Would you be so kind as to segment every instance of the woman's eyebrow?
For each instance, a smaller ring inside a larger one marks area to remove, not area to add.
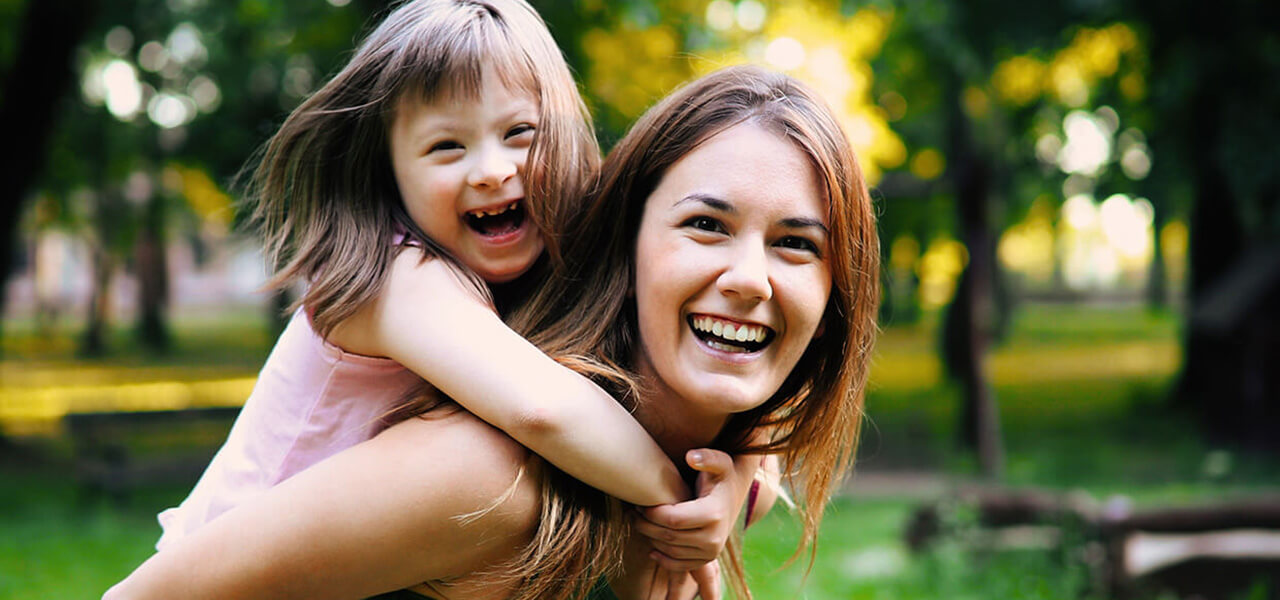
[[[829,233],[827,226],[817,219],[804,217],[792,217],[779,220],[779,224],[788,228],[815,228],[819,229],[825,234]]]
[[[722,199],[707,194],[699,193],[695,193],[687,196],[676,202],[673,206],[678,206],[687,202],[696,202],[701,203],[715,210],[726,213],[733,214],[737,212],[736,208],[730,203]]]

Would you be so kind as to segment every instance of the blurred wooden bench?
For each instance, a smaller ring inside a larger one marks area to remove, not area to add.
[[[1131,514],[1105,515],[1099,520],[1099,533],[1106,546],[1106,584],[1114,596],[1124,598],[1143,597],[1169,590],[1183,598],[1201,598],[1205,600],[1226,600],[1232,598],[1280,599],[1280,496],[1252,500],[1225,502],[1202,506],[1139,511]]]
[[[912,551],[926,550],[938,537],[953,535],[956,525],[948,522],[948,513],[966,512],[969,543],[979,552],[1003,550],[1050,550],[1086,563],[1092,574],[1096,590],[1111,598],[1179,597],[1206,600],[1224,600],[1240,598],[1280,600],[1280,495],[1190,507],[1132,511],[1125,501],[1100,504],[1085,496],[1039,491],[969,490],[947,500],[918,507],[909,521],[903,536]],[[1074,543],[1076,552],[1060,552]]]
[[[76,475],[81,485],[82,501],[105,496],[117,502],[125,502],[136,489],[151,484],[193,485],[226,437],[239,411],[240,407],[205,407],[161,411],[72,413],[64,417],[65,432],[71,437]]]

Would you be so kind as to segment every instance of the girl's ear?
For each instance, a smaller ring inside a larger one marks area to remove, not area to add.
[[[821,319],[813,335],[814,340],[820,339],[824,336],[825,332],[826,322],[826,316],[824,315]]]

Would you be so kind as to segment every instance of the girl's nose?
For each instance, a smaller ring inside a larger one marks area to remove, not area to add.
[[[736,296],[744,300],[759,301],[768,301],[772,295],[772,286],[769,279],[767,250],[762,243],[744,240],[728,258],[728,263],[718,279],[717,284],[720,290],[727,295]]]
[[[467,183],[474,187],[484,189],[493,189],[500,188],[503,184],[517,173],[518,167],[516,163],[502,148],[486,148],[481,149],[467,177]]]

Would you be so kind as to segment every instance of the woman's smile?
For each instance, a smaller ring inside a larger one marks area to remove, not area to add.
[[[767,401],[779,388],[817,333],[831,289],[824,195],[809,160],[792,142],[748,122],[715,134],[669,168],[645,203],[636,248],[635,296],[642,353],[639,369],[666,390],[682,397],[689,410],[688,416],[721,417],[753,408]]]

